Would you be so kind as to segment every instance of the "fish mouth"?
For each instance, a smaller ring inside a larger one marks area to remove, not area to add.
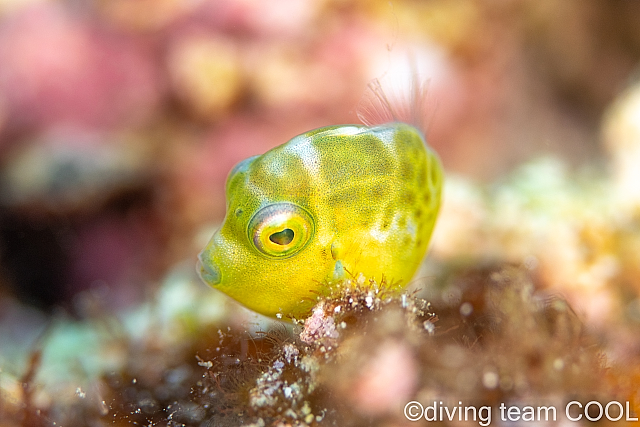
[[[198,260],[196,265],[196,269],[201,279],[205,282],[211,286],[215,286],[220,284],[222,278],[221,273],[219,268],[216,264],[209,260],[204,259],[204,252],[201,252],[198,256]]]

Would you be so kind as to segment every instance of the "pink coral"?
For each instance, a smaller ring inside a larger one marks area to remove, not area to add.
[[[381,415],[385,413],[392,413],[404,404],[409,401],[418,383],[418,366],[410,348],[404,343],[390,339],[379,344],[374,355],[362,368],[358,376],[351,399],[359,412],[368,415]]]
[[[160,84],[150,56],[138,43],[90,27],[86,21],[59,6],[48,4],[26,9],[8,18],[0,28],[0,95],[4,100],[7,117],[7,126],[15,130],[25,126],[43,126],[70,123],[92,126],[109,126],[135,123],[149,115],[159,100]]]

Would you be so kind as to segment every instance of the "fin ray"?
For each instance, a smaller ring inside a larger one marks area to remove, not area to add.
[[[410,87],[396,88],[390,78],[374,79],[368,84],[365,93],[358,105],[356,110],[358,118],[367,126],[374,126],[392,122],[402,122],[412,125],[426,135],[429,118],[427,112],[427,99],[429,80],[422,80],[418,78],[415,63],[412,68]]]

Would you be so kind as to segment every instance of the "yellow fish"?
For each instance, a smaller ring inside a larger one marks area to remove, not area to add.
[[[198,271],[203,280],[256,312],[275,317],[304,316],[314,304],[315,298],[327,283],[359,274],[379,278],[383,275],[393,283],[406,284],[413,276],[424,258],[439,209],[443,179],[443,170],[437,155],[427,146],[422,132],[412,125],[404,123],[375,80],[370,89],[369,111],[374,118],[364,118],[365,125],[341,125],[324,127],[306,132],[267,152],[241,161],[231,170],[226,183],[227,212],[222,226],[199,255]],[[404,109],[411,116],[407,121],[417,122],[414,111]],[[419,94],[410,102],[417,105]]]

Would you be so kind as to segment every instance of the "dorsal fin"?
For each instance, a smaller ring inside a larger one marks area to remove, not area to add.
[[[414,126],[426,136],[429,119],[427,115],[427,97],[428,81],[420,80],[417,74],[415,64],[413,64],[409,81],[400,82],[392,80],[389,74],[380,79],[376,78],[370,82],[357,108],[357,116],[366,126],[373,126],[393,122],[403,122]]]

